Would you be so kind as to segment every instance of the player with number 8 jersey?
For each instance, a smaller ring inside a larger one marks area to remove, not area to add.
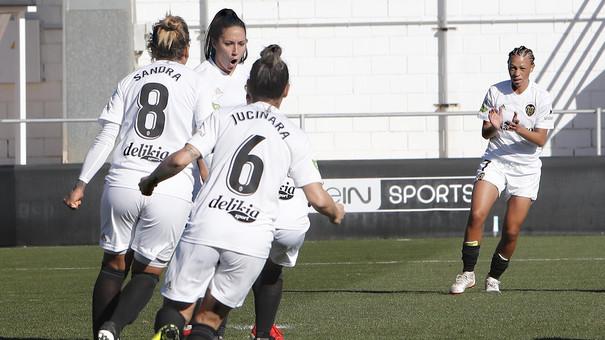
[[[111,166],[106,177],[101,206],[101,233],[100,244],[104,251],[103,263],[93,291],[93,338],[104,339],[117,339],[122,328],[133,321],[149,300],[161,273],[170,259],[185,226],[191,209],[193,184],[192,165],[157,188],[158,195],[150,199],[139,192],[138,183],[141,177],[149,173],[166,157],[182,147],[212,111],[210,90],[196,72],[185,66],[189,52],[189,35],[187,26],[182,18],[169,15],[154,25],[148,46],[154,60],[151,64],[139,68],[121,80],[99,118],[102,129],[86,156],[78,182],[64,202],[71,208],[77,209],[83,197],[85,185],[100,168],[113,148]],[[122,284],[129,270],[133,273],[132,278],[122,290]]]

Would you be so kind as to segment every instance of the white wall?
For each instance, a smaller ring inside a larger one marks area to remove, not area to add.
[[[210,0],[207,5],[209,20],[222,7],[233,8],[247,22],[251,60],[266,44],[277,43],[282,46],[292,74],[292,90],[283,107],[286,113],[341,113],[432,112],[438,101],[438,55],[436,34],[437,1],[387,0]],[[605,41],[602,32],[605,13],[602,2],[594,0],[519,0],[513,1],[447,0],[448,25],[456,29],[448,31],[448,54],[449,102],[458,104],[457,110],[468,111],[477,110],[489,85],[507,78],[506,60],[509,51],[521,44],[533,49],[536,59],[533,79],[552,92],[556,109],[594,108],[605,105],[605,81],[602,76],[605,66],[602,50]],[[338,118],[309,120],[306,126],[319,159],[378,158],[411,158],[438,157],[438,119],[433,117],[415,118]],[[594,116],[568,114],[561,117],[552,139],[545,149],[545,155],[595,155]],[[448,118],[449,157],[480,157],[486,143],[480,136],[480,121],[469,116]],[[199,1],[172,1],[168,4],[152,0],[136,0],[138,22],[149,24],[168,11],[186,18],[199,38]],[[199,44],[192,47],[199,57]]]
[[[283,107],[286,113],[365,113],[434,111],[438,100],[437,39],[435,33],[437,17],[437,0],[211,0],[135,0],[137,23],[149,26],[168,12],[184,17],[192,28],[191,67],[201,62],[200,3],[206,6],[209,21],[220,8],[229,7],[239,13],[248,25],[250,60],[254,60],[263,46],[273,43],[281,44],[292,74],[292,90]],[[509,50],[522,44],[533,49],[537,61],[533,78],[553,94],[556,109],[587,109],[605,105],[605,61],[603,57],[605,17],[604,2],[596,0],[447,0],[448,21],[454,29],[448,31],[449,102],[458,104],[457,110],[477,110],[489,85],[507,78],[506,61]],[[409,118],[337,118],[308,120],[306,127],[319,159],[409,158],[438,157],[438,118],[413,117]],[[30,117],[55,115],[60,108],[61,34],[42,28],[41,38],[44,82],[28,85],[28,109]],[[545,155],[596,155],[596,135],[593,116],[568,114],[561,117],[552,138],[545,148]],[[448,117],[449,157],[479,157],[486,145],[480,136],[480,122],[474,117]],[[29,158],[60,159],[59,150],[50,144],[59,137],[42,137]],[[13,117],[12,86],[0,84],[0,117]],[[0,162],[13,162],[10,132],[0,123]],[[139,59],[139,65],[150,61],[145,52]],[[48,8],[49,16],[56,16],[56,10]],[[61,0],[50,0],[51,5],[61,4]],[[144,38],[139,35],[132,38],[139,41]]]

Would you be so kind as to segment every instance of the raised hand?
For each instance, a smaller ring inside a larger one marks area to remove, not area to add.
[[[491,108],[488,114],[488,116],[489,120],[493,127],[497,128],[495,129],[500,129],[502,126],[503,121],[502,114],[503,108],[502,105],[499,109],[493,108]]]

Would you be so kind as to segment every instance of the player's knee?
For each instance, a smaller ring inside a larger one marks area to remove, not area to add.
[[[127,273],[124,269],[116,268],[113,266],[103,263],[100,270],[102,275],[110,277],[114,277],[117,279],[125,280]]]
[[[471,211],[469,217],[469,227],[481,227],[482,229],[482,226],[487,217],[487,212],[483,211]]]
[[[519,236],[520,232],[520,229],[518,228],[507,228],[503,231],[502,235],[503,239],[508,242],[513,242],[517,240]]]

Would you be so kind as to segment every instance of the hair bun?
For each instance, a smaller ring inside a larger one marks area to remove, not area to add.
[[[272,44],[267,47],[261,51],[260,56],[261,54],[261,63],[262,63],[270,67],[272,67],[280,63],[281,63],[281,58],[282,50],[280,46],[275,44]]]

